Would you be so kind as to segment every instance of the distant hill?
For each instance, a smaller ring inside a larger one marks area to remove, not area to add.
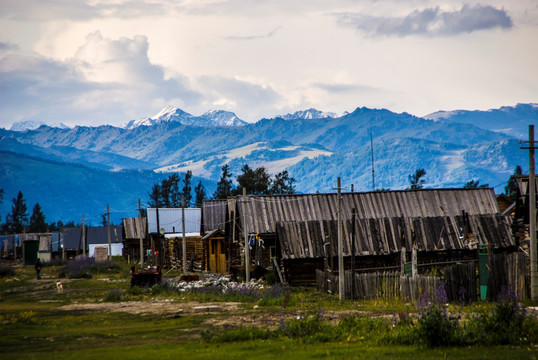
[[[72,220],[78,223],[84,213],[87,224],[97,225],[101,223],[101,214],[105,213],[107,204],[111,207],[111,222],[118,224],[123,217],[137,216],[138,199],[145,203],[149,200],[147,195],[153,185],[169,175],[156,173],[152,171],[127,170],[114,172],[94,169],[85,166],[39,159],[28,156],[0,150],[0,162],[1,186],[5,191],[4,200],[0,207],[0,215],[4,221],[7,214],[11,211],[12,199],[16,197],[18,191],[22,191],[25,198],[29,216],[36,201],[40,204],[48,222],[54,222],[60,220],[64,222]]]

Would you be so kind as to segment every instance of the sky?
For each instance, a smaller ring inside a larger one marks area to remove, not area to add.
[[[381,108],[423,116],[439,110],[482,110],[538,101],[538,0],[487,0],[475,2],[415,0],[188,0],[0,0],[0,127],[9,129],[14,122],[37,121],[51,125],[58,124],[95,126],[105,124],[120,126],[131,120],[152,116],[165,106],[175,106],[194,115],[200,115],[210,110],[228,110],[249,123],[310,108],[337,113],[352,111],[358,107]]]

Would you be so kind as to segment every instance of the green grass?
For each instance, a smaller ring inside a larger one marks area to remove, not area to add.
[[[310,288],[292,288],[286,309],[282,308],[283,297],[279,297],[267,302],[238,297],[242,307],[234,313],[171,315],[60,309],[67,304],[101,303],[107,301],[150,301],[166,299],[179,307],[183,302],[231,301],[214,293],[182,293],[161,287],[150,289],[130,288],[128,263],[118,262],[120,270],[112,273],[96,274],[90,279],[63,279],[65,292],[58,294],[54,284],[63,266],[47,266],[42,269],[43,280],[36,280],[33,266],[15,267],[15,276],[0,277],[0,352],[2,359],[95,359],[99,358],[158,359],[261,359],[381,359],[385,358],[422,359],[454,358],[463,359],[537,359],[538,344],[511,346],[465,346],[433,348],[417,345],[416,338],[411,325],[393,327],[396,314],[411,312],[411,317],[416,317],[416,304],[387,300],[355,301],[339,301],[337,296],[320,293]],[[492,311],[495,305],[486,302],[462,307],[451,305],[449,310],[464,313]],[[261,322],[253,323],[250,316],[261,318],[268,314],[281,321],[269,328]],[[209,321],[224,320],[235,317],[246,317],[239,325],[221,327]],[[344,318],[337,322],[335,315],[344,313],[355,314]]]

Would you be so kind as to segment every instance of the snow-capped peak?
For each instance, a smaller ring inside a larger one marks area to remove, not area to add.
[[[235,113],[227,111],[221,110],[209,110],[200,117],[206,118],[213,121],[215,126],[243,126],[247,124],[246,122],[238,118]]]
[[[12,131],[22,132],[28,130],[33,130],[37,129],[42,126],[48,126],[50,127],[64,129],[68,128],[68,126],[62,123],[56,123],[48,125],[45,123],[41,121],[34,121],[30,120],[28,121],[24,121],[13,123],[10,129]]]
[[[194,116],[176,107],[171,106],[167,106],[151,117],[131,121],[123,127],[127,129],[132,129],[141,126],[151,126],[165,122],[178,122],[183,125],[204,127],[223,126],[242,126],[247,123],[238,118],[234,113],[221,110],[211,110],[200,116]]]
[[[292,114],[288,114],[280,116],[278,116],[286,120],[299,119],[311,119],[332,118],[336,118],[342,116],[332,112],[326,112],[322,111],[312,108],[305,110],[301,111],[297,111]]]

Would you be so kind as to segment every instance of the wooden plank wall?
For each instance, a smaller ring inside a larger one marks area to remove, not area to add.
[[[511,254],[499,254],[491,256],[488,263],[490,270],[488,282],[488,287],[487,296],[489,300],[497,300],[504,297],[514,295],[520,299],[528,297],[527,287],[528,281],[527,276],[527,256],[523,253],[513,253]]]

